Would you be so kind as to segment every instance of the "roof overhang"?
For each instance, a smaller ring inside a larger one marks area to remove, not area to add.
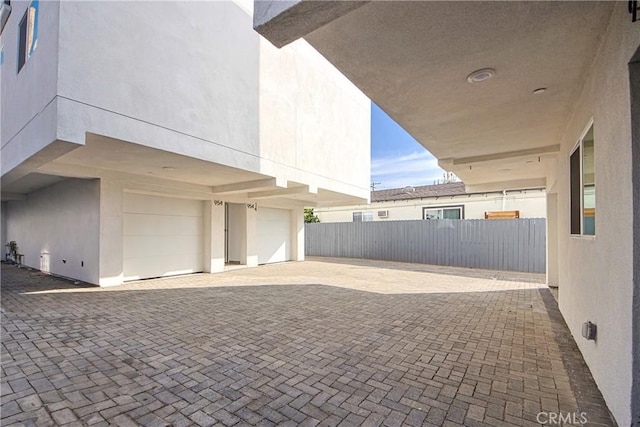
[[[530,1],[482,2],[445,2],[411,1],[371,2],[351,8],[326,7],[333,11],[332,20],[318,19],[314,21],[306,3],[334,4],[337,2],[289,2],[289,8],[257,27],[258,31],[277,44],[294,38],[293,32],[307,40],[368,96],[440,160],[442,168],[454,172],[468,185],[512,188],[509,182],[545,184],[546,178],[553,174],[559,147],[614,7],[627,7],[619,2]],[[493,77],[483,82],[470,83],[467,78],[473,71],[489,67],[495,70]],[[269,2],[259,1],[255,4],[265,10]],[[285,15],[287,26],[280,21]]]
[[[126,191],[144,194],[169,196],[179,198],[210,200],[216,199],[241,203],[253,200],[264,206],[287,208],[298,207],[308,207],[367,202],[366,198],[355,197],[280,176],[273,176],[211,162],[159,149],[95,134],[87,133],[84,145],[59,141],[55,141],[15,168],[2,175],[1,184],[3,201],[24,199],[27,194],[69,178],[118,180],[123,183]]]

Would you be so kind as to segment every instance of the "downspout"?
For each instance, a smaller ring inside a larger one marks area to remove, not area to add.
[[[505,190],[503,190],[502,195],[503,193],[502,202],[502,211],[505,211],[506,205],[506,199],[507,191]]]

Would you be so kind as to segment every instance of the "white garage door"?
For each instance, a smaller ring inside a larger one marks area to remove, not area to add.
[[[265,208],[258,208],[257,234],[258,248],[258,263],[261,264],[287,261],[291,259],[290,252],[290,237],[291,233],[290,216],[290,211],[288,210]]]
[[[123,202],[124,258],[124,280],[131,280],[191,273],[203,271],[203,205],[201,201],[176,199],[153,196],[125,193]]]

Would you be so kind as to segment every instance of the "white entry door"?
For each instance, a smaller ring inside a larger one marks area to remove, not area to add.
[[[291,242],[291,216],[289,210],[267,208],[259,207],[258,211],[257,230],[258,256],[258,263],[262,264],[289,261],[291,258],[290,250]]]
[[[123,207],[124,273],[124,280],[133,280],[199,272],[203,271],[203,206],[202,201],[178,199],[128,193],[124,193]]]

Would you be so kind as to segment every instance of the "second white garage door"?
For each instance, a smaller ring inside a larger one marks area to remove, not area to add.
[[[291,222],[289,210],[266,208],[259,207],[258,211],[257,230],[258,254],[258,263],[262,264],[278,262],[282,262],[290,260]]]
[[[124,193],[123,205],[124,259],[124,281],[191,273],[203,271],[203,205],[201,201],[166,198],[154,196]]]

